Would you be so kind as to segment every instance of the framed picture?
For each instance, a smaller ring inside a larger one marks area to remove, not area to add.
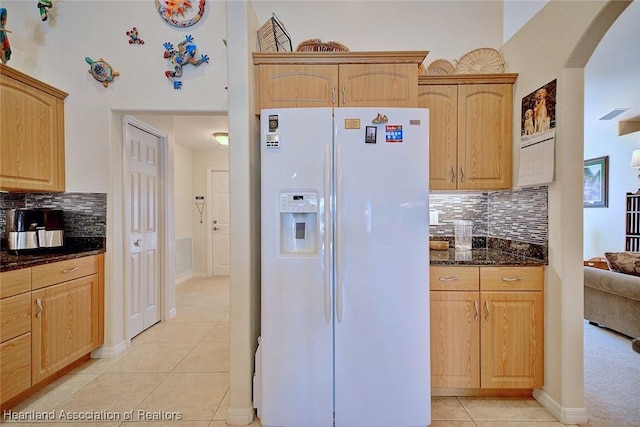
[[[595,158],[584,161],[583,184],[584,207],[608,207],[608,156]]]
[[[377,127],[375,126],[366,126],[365,143],[376,143],[377,135]]]

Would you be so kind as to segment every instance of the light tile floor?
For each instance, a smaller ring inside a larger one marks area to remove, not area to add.
[[[54,421],[13,420],[5,418],[4,423],[18,423],[22,426],[62,426],[72,423],[94,427],[224,427],[228,407],[229,377],[229,287],[227,279],[193,279],[177,286],[176,304],[177,316],[172,320],[157,324],[133,339],[131,347],[114,359],[92,359],[11,409],[15,416],[56,416]],[[432,427],[564,427],[533,399],[510,399],[434,397],[432,401]],[[84,414],[103,418],[93,421],[71,419]],[[251,426],[259,427],[261,423],[257,419]],[[123,419],[133,413],[133,421]],[[164,417],[163,421],[153,420],[153,417]],[[119,417],[119,420],[103,419],[107,417]],[[146,415],[147,419],[139,419],[138,414]]]

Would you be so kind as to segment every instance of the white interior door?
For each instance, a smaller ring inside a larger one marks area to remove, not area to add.
[[[161,138],[128,123],[126,131],[125,149],[127,173],[126,202],[126,245],[127,251],[126,280],[128,316],[128,334],[130,339],[160,320],[160,274],[158,238],[158,214],[160,187]]]
[[[211,170],[210,174],[209,189],[210,211],[209,218],[210,261],[209,276],[228,276],[229,274],[229,212],[229,175],[228,171],[217,171]]]

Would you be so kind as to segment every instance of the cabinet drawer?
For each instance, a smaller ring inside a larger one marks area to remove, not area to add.
[[[99,269],[99,259],[98,255],[91,256],[73,259],[32,267],[32,289],[37,289],[54,284],[59,283],[97,273]]]
[[[30,331],[31,327],[31,296],[29,292],[0,300],[0,343],[16,337]]]
[[[430,266],[430,290],[458,290],[475,291],[479,290],[479,267],[467,266],[462,267],[458,266]]]
[[[31,334],[27,333],[18,337],[0,344],[0,401],[5,402],[25,390],[31,386]]]
[[[13,270],[0,273],[0,298],[4,298],[26,292],[31,290],[31,268],[25,268],[23,269]]]
[[[544,266],[536,267],[480,267],[481,290],[484,291],[542,291],[544,280]]]

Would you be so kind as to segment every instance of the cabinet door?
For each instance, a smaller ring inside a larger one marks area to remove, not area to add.
[[[417,90],[418,68],[415,64],[339,64],[339,105],[346,107],[417,107]]]
[[[512,140],[511,136],[512,94],[512,86],[508,84],[473,84],[471,85],[459,85],[458,90],[458,166],[459,170],[458,189],[511,189]]]
[[[483,388],[540,388],[543,384],[544,351],[543,298],[542,292],[481,292],[483,314],[481,324],[482,343],[481,348],[481,383]]]
[[[27,333],[11,340],[3,342],[0,346],[0,402],[5,402],[31,386],[31,334]]]
[[[292,108],[337,106],[338,65],[275,65],[262,65],[258,67],[256,79],[259,90],[258,110],[268,108]]]
[[[458,118],[457,107],[457,85],[424,85],[418,87],[418,107],[429,108],[430,123],[429,146],[429,174],[430,190],[452,190],[457,188],[458,171],[457,166],[457,122]]]
[[[65,190],[64,133],[63,100],[8,76],[4,72],[0,77],[0,143],[0,172],[0,189],[4,190],[45,191],[57,192]]]
[[[101,312],[100,303],[100,275],[96,274],[84,277],[44,288],[32,292],[32,349],[33,365],[32,370],[33,384],[37,383],[88,353],[99,346],[101,333],[98,318]]]
[[[430,317],[431,321],[431,381],[432,387],[455,387],[476,388],[480,387],[480,372],[479,359],[480,355],[479,292],[439,291],[431,291]]]

